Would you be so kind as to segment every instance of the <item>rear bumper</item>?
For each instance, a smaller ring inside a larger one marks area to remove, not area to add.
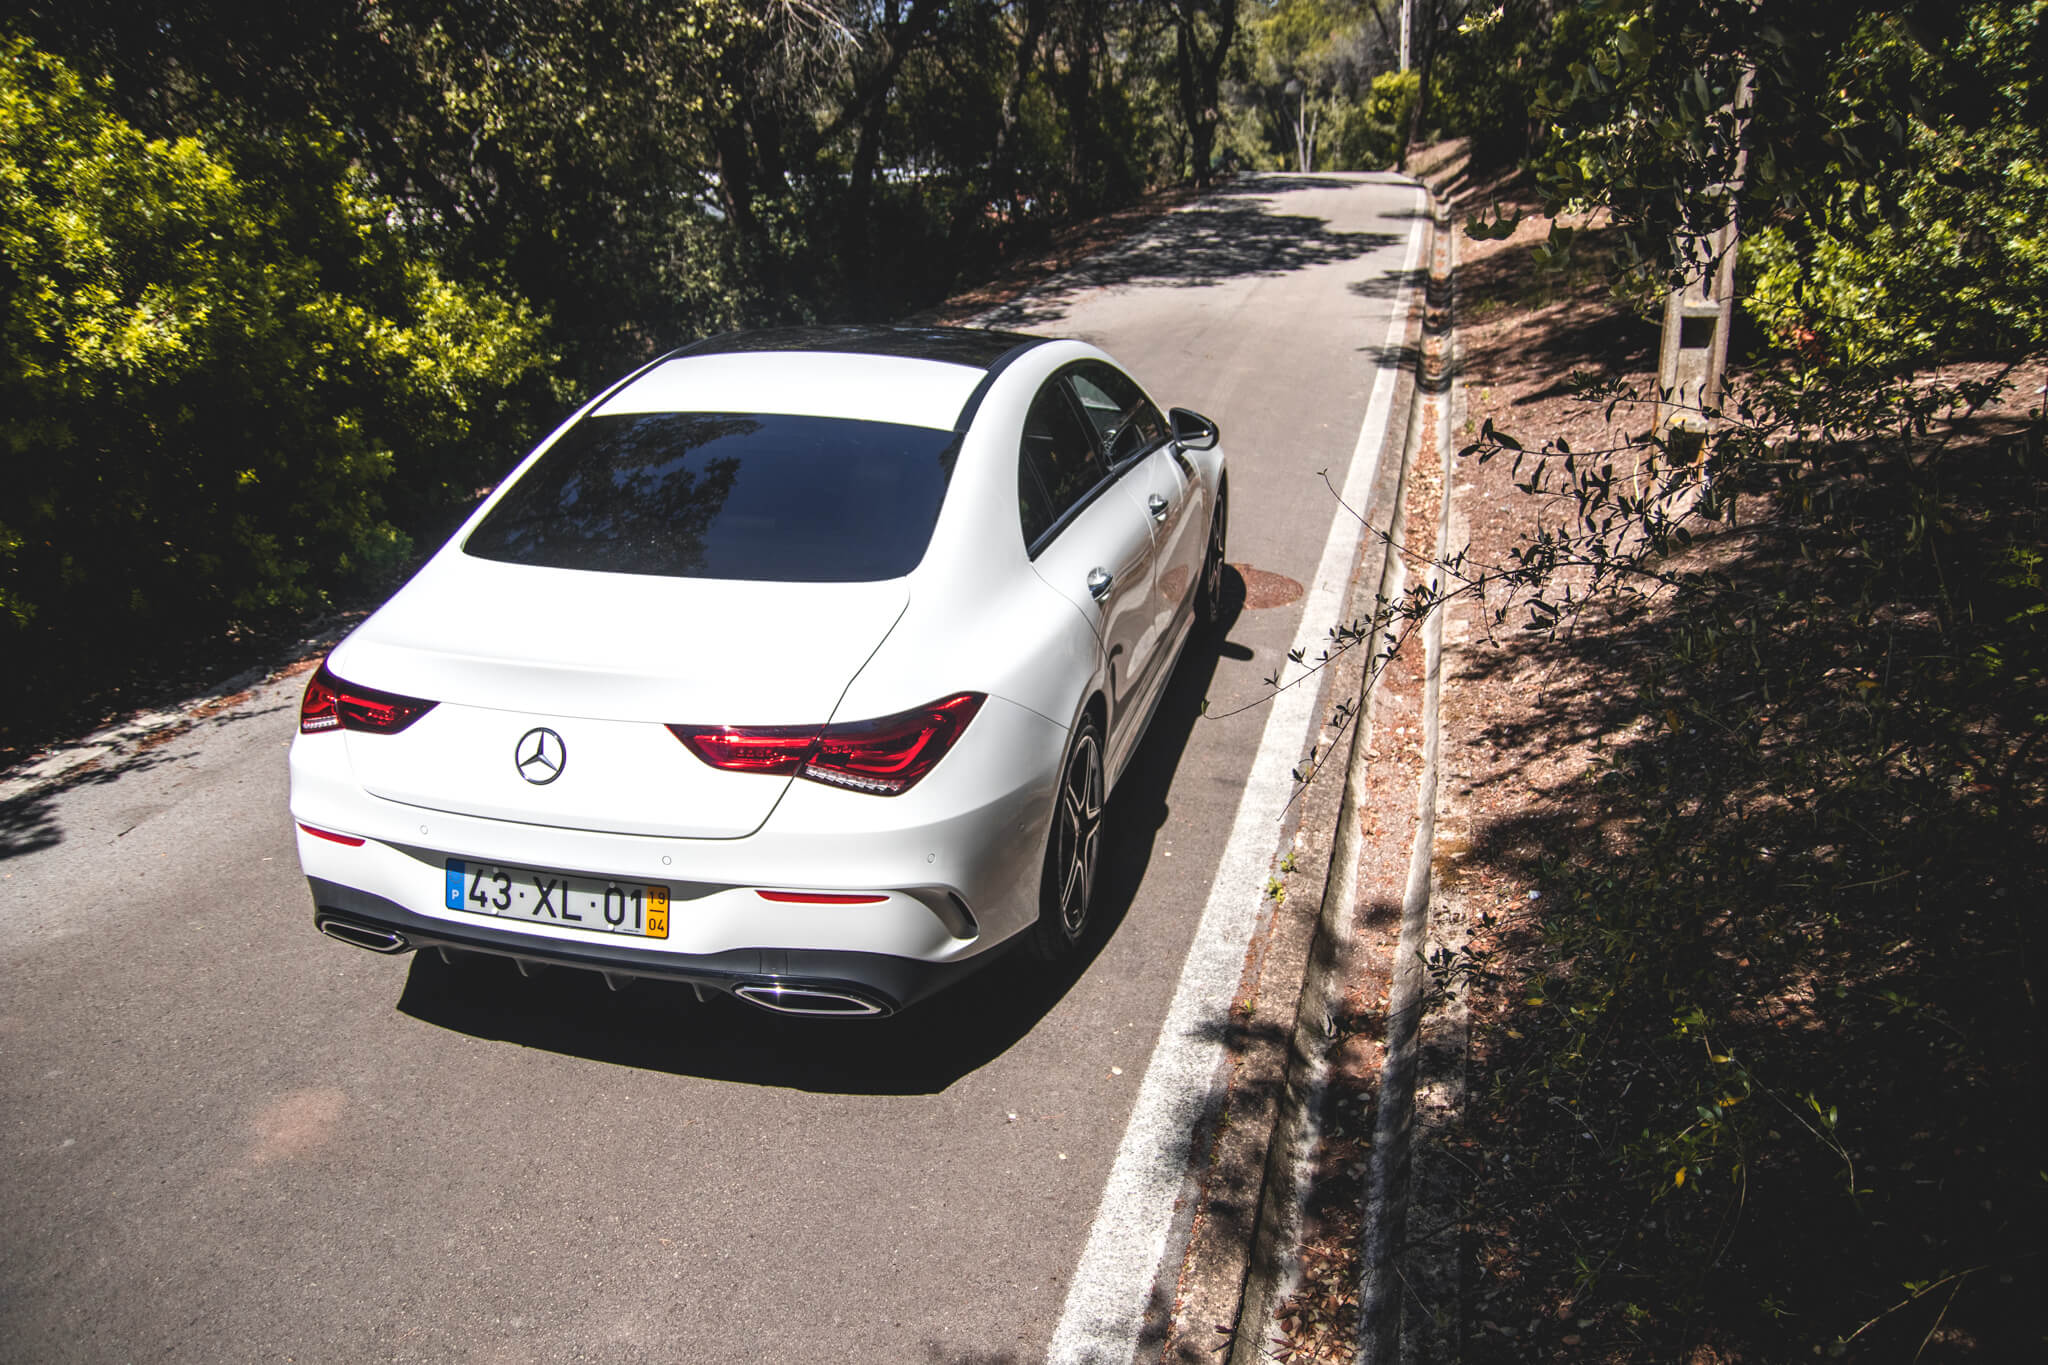
[[[729,994],[776,1012],[851,1016],[891,1014],[925,998],[981,967],[996,955],[985,953],[961,960],[937,963],[859,951],[793,948],[744,948],[701,954],[639,948],[630,945],[553,939],[479,923],[426,917],[379,896],[316,877],[309,877],[317,926],[335,938],[392,954],[418,948],[446,948],[498,955],[530,963],[574,967],[618,977],[644,977],[684,983]]]
[[[357,782],[347,747],[329,735],[299,736],[291,751],[291,807],[301,868],[307,876],[402,908],[448,935],[488,940],[512,927],[446,904],[446,869],[450,859],[668,887],[672,908],[669,938],[620,949],[611,936],[559,923],[519,921],[518,940],[547,940],[547,954],[657,953],[718,963],[753,949],[893,956],[932,966],[979,955],[1030,927],[1036,918],[1038,886],[1064,736],[1057,725],[992,697],[945,762],[908,793],[886,799],[799,780],[750,778],[785,788],[765,826],[742,839],[683,838],[579,827],[572,802],[559,823],[535,824],[405,804],[371,795]],[[784,901],[780,893],[879,893],[882,903],[854,906]],[[661,743],[681,748],[664,730]]]

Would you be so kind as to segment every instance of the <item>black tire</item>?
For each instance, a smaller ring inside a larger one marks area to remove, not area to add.
[[[1041,886],[1039,919],[1026,938],[1032,954],[1042,960],[1053,961],[1072,953],[1086,934],[1099,860],[1105,791],[1101,732],[1092,714],[1085,714],[1075,729],[1064,758],[1056,794]]]
[[[1219,490],[1195,608],[1195,621],[1198,629],[1214,631],[1223,626],[1223,592],[1228,510],[1227,487]]]

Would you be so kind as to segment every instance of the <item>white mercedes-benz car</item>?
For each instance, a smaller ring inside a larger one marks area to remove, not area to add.
[[[1226,522],[1226,476],[1215,424],[1184,408],[1166,416],[1101,350],[1077,341],[949,329],[799,328],[721,336],[660,357],[593,399],[537,447],[398,593],[333,650],[308,683],[290,759],[292,816],[321,931],[365,949],[488,953],[630,977],[670,978],[788,1013],[871,1016],[900,1010],[1017,943],[1057,958],[1086,932],[1106,796],[1128,764],[1189,636],[1219,608]]]

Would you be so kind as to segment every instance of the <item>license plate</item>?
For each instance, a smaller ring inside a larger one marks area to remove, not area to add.
[[[668,936],[669,887],[662,885],[587,878],[540,870],[451,859],[446,862],[446,904],[448,909],[625,935],[664,939]]]

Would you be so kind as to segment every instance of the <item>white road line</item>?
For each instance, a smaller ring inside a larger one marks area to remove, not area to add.
[[[1277,847],[1277,834],[1292,789],[1291,770],[1298,762],[1317,716],[1317,686],[1306,685],[1280,692],[1273,702],[1212,888],[1047,1353],[1053,1365],[1120,1365],[1133,1359],[1188,1164],[1192,1134],[1223,1063],[1230,1008]],[[1412,292],[1403,291],[1391,312],[1380,366],[1341,491],[1345,505],[1363,510],[1385,446],[1399,366],[1392,358],[1405,333]],[[1350,512],[1335,512],[1293,645],[1312,660],[1343,609],[1360,531]],[[1424,216],[1412,222],[1402,279],[1413,279],[1424,237]]]

